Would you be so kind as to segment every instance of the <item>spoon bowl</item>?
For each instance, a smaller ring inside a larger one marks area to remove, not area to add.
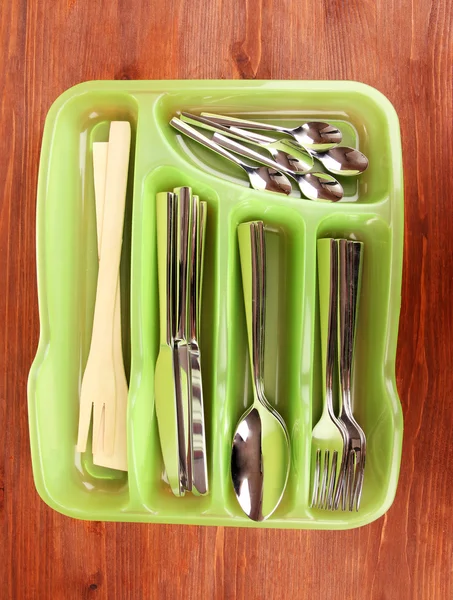
[[[246,515],[253,520],[261,521],[269,517],[274,511],[280,502],[286,485],[287,473],[283,465],[289,464],[289,451],[287,435],[279,419],[270,411],[259,404],[254,404],[244,414],[238,424],[233,440],[231,463],[231,470],[233,485],[239,504]]]
[[[322,201],[337,202],[343,198],[344,192],[343,188],[341,185],[335,178],[328,174],[324,173],[308,173],[304,175],[295,175],[292,177],[296,180],[301,191],[308,199],[315,201]]]
[[[366,156],[358,150],[347,146],[337,146],[324,153],[318,152],[308,149],[309,154],[323,164],[327,171],[335,175],[348,176],[357,176],[361,174],[368,168],[369,162]],[[285,147],[286,152],[290,153],[297,148],[295,142],[288,140],[281,141]]]
[[[323,154],[316,152],[311,152],[311,155],[322,163],[327,170],[333,174],[345,176],[356,176],[362,174],[367,168],[369,163],[367,157],[361,152],[353,148],[342,146],[338,146]]]
[[[308,149],[319,152],[324,152],[338,145],[342,139],[342,135],[340,130],[332,125],[324,122],[309,122],[293,129],[287,129],[281,128],[281,132],[291,135],[300,145]]]
[[[264,190],[273,192],[282,193],[289,195],[292,189],[291,183],[287,177],[278,171],[274,169],[266,167],[248,167],[246,170],[252,188],[259,190]]]

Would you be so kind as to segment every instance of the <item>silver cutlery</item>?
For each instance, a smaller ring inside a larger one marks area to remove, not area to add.
[[[336,175],[345,176],[357,176],[363,173],[368,167],[368,159],[363,153],[356,149],[345,146],[337,146],[324,153],[317,152],[309,150],[311,156],[317,159],[330,172]]]
[[[359,242],[342,239],[338,241],[339,249],[339,320],[338,324],[339,346],[339,361],[341,408],[339,418],[346,428],[348,433],[348,445],[344,450],[347,462],[344,468],[344,476],[339,479],[341,483],[336,491],[335,506],[337,507],[341,498],[343,510],[359,510],[363,484],[366,449],[366,438],[363,430],[354,418],[352,400],[352,386],[356,327],[358,303],[361,277],[361,259],[363,244]]]
[[[215,132],[223,134],[226,136],[241,140],[266,150],[276,162],[296,173],[307,173],[313,168],[314,162],[312,157],[308,150],[293,143],[289,140],[279,140],[260,134],[250,132],[234,127],[227,127],[212,121],[205,117],[184,112],[180,115],[181,120],[192,125]]]
[[[258,130],[275,131],[286,134],[294,138],[300,146],[311,149],[318,152],[324,152],[338,145],[342,139],[342,135],[340,130],[334,126],[324,122],[307,122],[295,128],[289,128],[270,124],[263,122],[257,122],[228,116],[224,116],[206,112],[202,112],[201,114],[212,121],[228,127],[234,127]]]
[[[289,435],[285,424],[282,418],[266,399],[264,387],[264,342],[266,287],[266,271],[264,226],[261,221],[239,224],[238,233],[244,298],[249,349],[252,373],[253,403],[240,419],[234,435],[231,459],[231,472],[234,489],[240,506],[250,519],[261,521],[269,517],[279,505],[287,483],[290,462]]]
[[[286,176],[279,172],[277,164],[277,169],[264,167],[257,167],[249,165],[245,163],[213,141],[196,130],[186,123],[175,117],[169,122],[173,127],[185,135],[196,141],[234,163],[245,171],[248,177],[251,187],[257,190],[264,191],[262,190],[287,194],[291,194],[291,184]]]
[[[321,417],[313,429],[312,434],[311,452],[312,460],[312,487],[311,508],[331,510],[335,508],[335,493],[339,474],[344,474],[346,462],[346,455],[343,450],[348,444],[348,432],[344,425],[336,416],[334,406],[334,393],[337,357],[338,349],[337,345],[338,285],[338,241],[333,239],[320,239],[317,245],[321,349],[323,389],[323,409]]]
[[[312,431],[312,492],[311,507],[332,510],[359,510],[363,486],[366,449],[366,435],[353,415],[352,394],[352,382],[356,323],[361,275],[361,265],[362,243],[346,240],[323,239],[318,241],[318,265],[322,358],[324,386],[324,406],[322,416]],[[334,410],[334,397],[337,386],[339,388],[339,416]],[[333,385],[337,372],[340,386]]]
[[[313,157],[317,160],[324,166],[326,170],[335,175],[348,176],[357,176],[363,173],[368,167],[368,159],[363,153],[356,149],[346,146],[336,146],[325,152],[317,152],[308,147],[305,150],[311,159],[313,168]],[[241,130],[235,127],[228,128],[217,124],[217,127],[222,127],[221,132],[228,136],[240,139],[264,148],[269,149],[269,138],[255,132]],[[278,144],[279,151],[291,155],[301,150],[300,146],[293,140],[280,140]],[[275,160],[280,163],[279,156],[275,151],[273,154]],[[214,126],[215,123],[205,119]],[[303,164],[302,158],[298,160]],[[293,167],[292,171],[297,171]]]
[[[208,479],[201,361],[199,341],[205,230],[207,217],[205,202],[200,202],[198,196],[193,196],[189,187],[175,188],[174,193],[157,193],[157,227],[160,334],[161,342],[155,370],[155,404],[163,459],[168,482],[175,496],[183,496],[187,490],[201,496],[209,492]]]
[[[343,196],[343,189],[340,183],[333,177],[325,173],[314,173],[298,174],[255,151],[237,142],[218,133],[214,133],[213,139],[217,144],[232,151],[273,168],[279,169],[288,176],[295,180],[302,194],[307,198],[314,201],[319,200],[323,200],[333,202],[339,201]]]
[[[190,252],[189,291],[190,297],[188,319],[189,317],[188,336],[189,361],[190,367],[192,427],[191,444],[192,470],[192,491],[197,494],[203,495],[208,492],[208,487],[205,430],[203,394],[199,341],[199,321],[200,317],[199,306],[201,291],[201,277],[204,237],[203,232],[206,216],[198,197],[194,195],[192,199],[192,224],[190,236]]]

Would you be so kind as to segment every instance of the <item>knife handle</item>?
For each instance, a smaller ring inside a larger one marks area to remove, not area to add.
[[[182,187],[180,188],[175,188],[174,192],[177,198],[177,223],[176,227],[177,265],[177,285],[176,336],[178,340],[187,340],[187,319],[188,297],[188,270],[190,249],[189,246],[189,237],[191,218],[191,200],[192,196],[190,187]]]
[[[198,302],[199,304],[199,280],[200,258],[200,241],[199,237],[200,217],[200,204],[198,196],[194,195],[192,198],[192,216],[190,226],[189,275],[189,293],[188,328],[188,334],[190,341],[197,340]]]
[[[196,318],[197,318],[197,338],[199,342],[201,326],[201,315],[202,297],[203,279],[204,265],[205,243],[206,232],[207,214],[207,202],[203,201],[200,201],[200,206],[199,210],[200,214],[199,233],[199,238],[198,242],[199,246],[199,256],[198,279],[198,306]]]
[[[157,237],[158,263],[159,314],[160,334],[160,338],[161,344],[165,343],[169,345],[172,339],[173,319],[172,303],[174,274],[173,275],[174,263],[173,259],[174,247],[173,233],[174,229],[175,198],[173,193],[168,192],[159,192],[156,197]]]

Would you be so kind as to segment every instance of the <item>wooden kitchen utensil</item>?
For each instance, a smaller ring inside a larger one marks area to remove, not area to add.
[[[101,249],[91,345],[87,363],[82,382],[80,398],[79,428],[77,446],[79,452],[85,452],[92,411],[93,411],[93,427],[92,448],[95,455],[99,447],[103,416],[103,451],[110,457],[114,452],[116,414],[116,389],[114,351],[114,321],[122,241],[131,133],[129,122],[111,122],[107,158],[104,207],[102,223]]]
[[[120,281],[118,277],[118,283],[115,304],[114,322],[113,357],[115,369],[116,401],[114,451],[110,456],[104,452],[104,418],[102,415],[99,443],[93,457],[93,464],[127,472],[127,410],[128,388],[124,367],[122,348],[121,321]],[[106,173],[108,152],[108,142],[94,142],[93,147],[94,186],[97,224],[98,254],[100,260],[101,250],[103,217],[105,194]]]

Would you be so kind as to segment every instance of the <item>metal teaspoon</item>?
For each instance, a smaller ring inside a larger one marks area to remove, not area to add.
[[[206,117],[215,122],[226,126],[260,130],[277,131],[291,136],[302,146],[320,152],[324,152],[337,145],[342,141],[342,134],[340,130],[332,125],[324,122],[307,122],[295,128],[288,128],[261,122],[250,121],[233,117],[225,116],[202,112],[202,116]]]
[[[289,434],[282,418],[269,404],[264,393],[264,335],[265,313],[265,246],[263,221],[239,224],[238,234],[249,349],[252,371],[253,403],[239,421],[233,440],[231,463],[232,481],[239,504],[248,517],[256,521],[261,521],[269,517],[279,505],[287,483],[290,463],[290,451]]]

